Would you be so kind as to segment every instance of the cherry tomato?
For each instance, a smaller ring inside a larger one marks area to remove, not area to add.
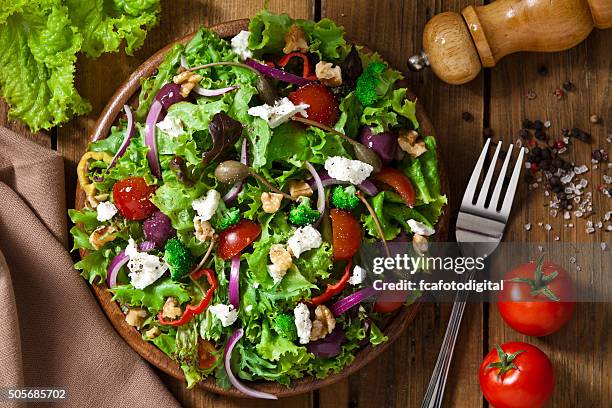
[[[144,220],[158,210],[150,200],[151,195],[156,191],[156,186],[147,184],[143,177],[129,177],[115,183],[113,187],[113,195],[114,203],[123,217],[129,220]]]
[[[332,225],[332,235],[333,257],[335,261],[350,259],[360,249],[362,238],[362,233],[360,225],[351,213],[347,211],[336,209],[331,209],[330,214]]]
[[[297,90],[289,94],[288,97],[295,105],[302,103],[310,105],[306,111],[308,118],[328,126],[333,126],[337,121],[339,117],[339,105],[331,91],[324,85],[317,83],[311,83],[301,87]]]
[[[397,169],[389,167],[384,167],[372,176],[378,181],[388,185],[394,189],[402,198],[409,207],[413,207],[416,199],[416,194],[413,186],[407,176]]]
[[[231,258],[239,253],[256,239],[261,232],[260,226],[250,220],[242,219],[236,224],[224,230],[219,234],[218,253],[221,258],[226,260]]]
[[[486,399],[496,408],[538,408],[544,406],[551,396],[554,389],[555,377],[553,367],[547,356],[538,348],[529,344],[520,342],[511,342],[498,346],[490,351],[485,357],[480,367],[479,374],[480,385]]]
[[[378,292],[376,300],[374,304],[373,311],[380,313],[389,313],[394,311],[398,309],[404,305],[409,291],[394,291],[384,291]],[[399,300],[403,298],[405,300]]]
[[[203,339],[199,339],[198,344],[198,368],[205,370],[210,368],[214,365],[218,358],[217,350],[212,343],[208,341]]]
[[[541,257],[538,263],[532,262],[522,265],[506,274],[504,278],[504,289],[499,295],[498,309],[502,317],[509,326],[520,333],[532,336],[543,336],[551,334],[557,331],[568,322],[572,315],[575,307],[574,298],[574,287],[570,276],[563,268],[552,263],[544,262]]]

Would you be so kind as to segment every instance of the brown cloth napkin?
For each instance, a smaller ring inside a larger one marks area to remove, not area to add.
[[[60,406],[79,407],[174,407],[179,405],[147,364],[116,333],[104,316],[85,282],[73,268],[73,263],[66,249],[67,240],[63,161],[57,153],[37,145],[0,126],[0,314],[0,387],[58,387],[67,389],[68,400]],[[0,406],[26,406],[2,400]]]

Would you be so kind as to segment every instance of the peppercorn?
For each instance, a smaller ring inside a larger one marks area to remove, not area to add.
[[[563,191],[556,193],[558,199],[561,200],[565,200],[567,196],[565,192]]]
[[[533,129],[533,122],[528,119],[523,119],[522,124],[523,128],[528,129]]]
[[[543,130],[544,128],[544,123],[540,120],[535,120],[533,123],[534,129],[537,130]]]
[[[539,162],[539,167],[543,170],[549,170],[551,164],[550,160],[544,159]]]
[[[558,140],[554,142],[553,147],[559,150],[565,147],[566,146],[564,141],[562,140]]]
[[[462,119],[467,122],[472,122],[474,120],[474,116],[469,112],[468,113],[467,111],[462,113]]]
[[[544,76],[548,75],[549,71],[547,66],[543,65],[539,67],[537,71],[539,75]]]
[[[587,143],[589,142],[591,138],[591,134],[588,133],[584,131],[583,130],[579,137],[579,140],[583,142]]]
[[[551,163],[552,166],[554,170],[561,168],[563,165],[563,160],[556,158]]]
[[[552,188],[551,188],[554,193],[558,193],[562,191],[563,191],[563,187],[558,185],[554,185],[556,186],[552,186]]]
[[[538,157],[541,156],[542,150],[539,146],[537,146],[531,149],[531,153]]]
[[[560,208],[564,209],[568,209],[569,204],[570,205],[568,200],[566,199],[562,199],[559,204]]]
[[[562,128],[561,133],[563,137],[570,137],[571,133],[569,129],[567,128]]]
[[[558,88],[553,92],[553,95],[559,100],[561,100],[564,96],[564,91],[562,89]]]
[[[592,151],[592,159],[598,161],[598,162],[602,160],[603,156],[601,150],[597,149]]]
[[[489,138],[493,137],[493,130],[491,128],[487,127],[483,129],[483,135],[485,138]]]
[[[560,185],[561,183],[560,178],[556,176],[552,176],[549,181],[551,185]]]
[[[538,171],[539,170],[539,166],[538,163],[531,163],[531,165],[530,169],[534,172]]]
[[[564,161],[561,167],[565,171],[569,171],[573,169],[573,165],[570,163],[566,161]]]
[[[542,130],[536,130],[535,133],[535,137],[536,139],[544,141],[547,140],[547,136],[545,132]]]
[[[572,82],[568,80],[569,81],[565,81],[562,86],[565,91],[568,92],[572,92],[575,90],[575,86]]]
[[[551,157],[551,153],[552,153],[550,149],[548,148],[544,148],[546,149],[542,149],[541,153],[541,157],[544,159],[550,159]]]
[[[519,132],[519,137],[526,140],[529,138],[529,132],[525,129],[520,129]]]

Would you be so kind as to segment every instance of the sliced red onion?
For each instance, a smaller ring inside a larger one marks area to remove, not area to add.
[[[114,156],[111,162],[107,168],[104,173],[105,174],[113,167],[118,159],[124,155],[130,143],[131,139],[134,134],[135,130],[135,125],[132,111],[128,105],[124,105],[124,109],[127,117],[127,127],[123,141],[119,149]],[[98,181],[102,181],[104,177],[102,175],[101,180],[95,180]]]
[[[239,284],[240,262],[240,253],[231,258],[231,268],[230,273],[228,295],[230,304],[233,305],[236,310],[239,308]]]
[[[248,396],[255,398],[278,400],[278,397],[272,394],[252,389],[243,384],[234,374],[231,369],[231,356],[234,348],[237,343],[242,337],[244,333],[243,329],[241,328],[235,331],[229,339],[226,345],[224,353],[224,366],[231,383],[236,389]]]
[[[189,69],[189,67],[186,61],[185,55],[183,54],[182,53],[180,60],[180,66],[185,69]]]
[[[334,185],[345,185],[350,183],[348,182],[342,181],[331,177],[326,170],[322,170],[319,174],[323,187],[326,187]],[[370,180],[366,180],[357,186],[362,192],[369,196],[373,196],[377,194],[378,190],[374,184]],[[314,177],[308,181],[308,185],[309,184],[311,188],[315,186],[316,182]]]
[[[330,309],[334,316],[339,316],[348,310],[362,302],[364,300],[376,294],[376,290],[372,287],[366,287],[338,301],[332,305]]]
[[[238,84],[234,86],[230,86],[225,88],[213,89],[206,89],[199,86],[197,86],[192,90],[197,94],[206,97],[210,97],[219,96],[237,89],[239,89],[239,88]]]
[[[152,174],[161,180],[161,168],[158,156],[156,138],[156,126],[163,109],[163,105],[159,100],[155,100],[152,105],[146,119],[145,132],[145,144],[150,148],[146,155]]]
[[[309,352],[320,358],[329,358],[337,356],[341,353],[341,347],[346,338],[343,331],[337,326],[329,335],[322,339],[308,343],[306,347]]]
[[[394,131],[390,131],[374,134],[371,127],[367,126],[363,126],[360,131],[360,140],[362,144],[376,152],[380,157],[383,163],[386,164],[390,163],[394,159],[397,148],[397,136]]]
[[[245,62],[246,65],[251,67],[255,69],[261,73],[265,75],[281,81],[301,86],[311,83],[313,81],[290,73],[280,69],[274,68],[264,64],[262,64],[255,60],[251,59],[247,59]]]
[[[357,186],[361,191],[367,195],[372,196],[376,195],[378,192],[378,190],[374,184],[369,180],[366,180]]]
[[[225,203],[229,204],[236,200],[243,187],[243,181],[237,181],[226,194],[223,198]],[[248,141],[244,137],[241,150],[240,162],[245,165],[248,165]]]
[[[319,218],[315,223],[315,227],[317,227],[321,220],[325,211],[326,205],[326,201],[325,197],[324,188],[320,177],[316,170],[312,164],[306,161],[305,164],[312,176],[315,184],[317,188],[317,209],[320,215]]]
[[[160,102],[165,110],[176,103],[184,101],[185,99],[181,94],[181,87],[177,84],[171,82],[162,86],[156,95],[155,100]],[[160,117],[160,121],[164,118]]]
[[[123,250],[113,258],[110,263],[107,270],[107,284],[109,288],[114,288],[117,284],[117,277],[118,273],[123,266],[129,261],[129,257],[126,255],[124,250]]]

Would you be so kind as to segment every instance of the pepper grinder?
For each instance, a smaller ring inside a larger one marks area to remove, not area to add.
[[[497,0],[485,6],[467,6],[461,13],[447,12],[436,15],[426,23],[423,35],[423,52],[410,58],[408,63],[410,70],[419,71],[428,65],[440,79],[450,84],[464,84],[475,78],[483,67],[493,67],[500,59],[509,54],[521,51],[554,52],[568,49],[582,42],[590,33],[594,27],[604,29],[612,27],[612,0]]]

